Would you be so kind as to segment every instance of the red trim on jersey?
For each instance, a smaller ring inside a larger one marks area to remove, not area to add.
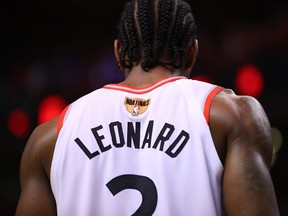
[[[185,77],[170,77],[159,81],[155,84],[149,87],[143,88],[135,88],[128,86],[120,84],[110,84],[103,87],[103,88],[108,89],[123,91],[125,92],[137,94],[142,94],[147,93],[155,89],[168,83],[173,82],[180,79],[185,79]]]
[[[57,135],[58,135],[63,125],[64,118],[68,109],[70,105],[66,106],[66,107],[61,113],[59,116],[57,126]]]
[[[206,119],[207,123],[209,123],[210,119],[210,109],[212,101],[216,94],[217,94],[224,88],[222,87],[218,86],[214,88],[209,94],[206,99],[204,106],[204,115]]]

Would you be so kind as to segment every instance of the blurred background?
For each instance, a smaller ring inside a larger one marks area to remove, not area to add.
[[[0,166],[1,170],[0,179],[0,216],[7,216],[14,215],[20,191],[19,180],[19,168],[21,156],[26,143],[33,129],[39,124],[49,120],[59,113],[65,106],[80,97],[108,83],[122,81],[124,75],[118,70],[113,54],[113,41],[116,37],[116,25],[125,0],[97,0],[19,1],[1,1],[0,11],[1,17],[0,64],[0,125],[1,135]],[[192,74],[192,78],[204,80],[233,89],[239,94],[247,94],[256,97],[262,104],[271,122],[275,147],[271,172],[274,183],[281,215],[288,215],[288,175],[287,171],[288,157],[287,139],[288,119],[287,99],[288,87],[287,79],[288,65],[288,0],[250,0],[234,1],[190,0],[198,26],[198,37],[200,51],[197,62]]]

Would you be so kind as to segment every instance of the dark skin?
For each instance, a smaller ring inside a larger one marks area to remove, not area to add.
[[[219,157],[223,164],[224,168],[222,188],[223,188],[223,204],[225,213],[230,216],[275,216],[279,215],[275,193],[272,180],[269,172],[271,167],[271,162],[273,150],[271,127],[267,117],[262,107],[258,101],[252,97],[236,95],[232,90],[224,89],[214,97],[211,105],[209,126]],[[29,139],[24,151],[21,164],[21,194],[16,212],[16,216],[33,216],[56,215],[56,205],[50,185],[50,168],[57,136],[56,130],[58,117],[49,122],[38,126],[34,131]],[[171,68],[163,68],[161,65],[148,72],[143,71],[139,64],[134,66],[131,70],[125,69],[123,65],[119,65],[125,73],[126,77],[122,84],[136,88],[141,88],[149,86],[162,79],[168,77],[182,75],[188,77],[197,57],[198,49],[198,43],[195,39],[189,46],[186,53],[186,63],[183,68],[176,72]],[[115,40],[114,47],[116,59],[119,61],[119,51],[121,47],[119,41]]]

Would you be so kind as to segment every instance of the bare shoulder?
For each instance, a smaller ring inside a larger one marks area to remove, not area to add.
[[[54,197],[51,189],[50,180],[50,168],[55,145],[57,137],[57,117],[51,121],[47,123],[37,126],[32,133],[26,145],[21,159],[20,176],[21,192],[16,211],[16,215],[26,216],[51,215],[56,215],[56,206]]]
[[[232,90],[224,89],[216,95],[211,104],[210,119],[209,124],[214,143],[224,168],[222,181],[223,203],[227,215],[264,215],[270,216],[279,215],[276,197],[271,177],[269,171],[271,167],[271,162],[273,154],[273,146],[271,128],[268,118],[262,106],[258,100],[249,96],[236,95]]]
[[[216,96],[214,100],[214,104],[216,109],[224,109],[224,110],[229,112],[229,113],[234,119],[235,120],[239,119],[243,120],[251,120],[253,121],[257,119],[260,120],[264,117],[265,120],[267,117],[263,108],[259,101],[255,98],[250,96],[242,95],[236,95],[232,90],[228,89],[224,89]],[[242,117],[250,117],[248,118],[242,119],[244,118]],[[249,121],[248,122],[245,123],[249,123]]]
[[[54,149],[57,137],[57,125],[58,117],[46,123],[37,126],[32,133],[28,141],[23,154],[23,157],[25,157],[25,153],[29,155],[29,158],[33,158],[39,162],[44,167],[46,172],[49,178],[51,161],[53,156]]]
[[[216,95],[212,103],[211,108],[210,127],[215,144],[218,148],[223,162],[228,148],[232,145],[247,145],[247,149],[254,148],[264,156],[267,166],[270,166],[271,154],[273,149],[272,142],[271,128],[269,120],[261,103],[256,99],[254,97],[242,95],[236,95],[231,89],[224,89]]]

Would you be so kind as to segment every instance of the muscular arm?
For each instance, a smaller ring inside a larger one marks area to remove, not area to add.
[[[213,138],[217,149],[224,166],[223,183],[223,205],[228,216],[232,215],[255,216],[274,216],[279,215],[275,193],[272,180],[270,174],[270,170],[273,148],[271,129],[268,119],[260,103],[255,98],[244,96],[236,96],[231,90],[224,90],[216,96],[212,104],[210,126]]]
[[[51,162],[55,144],[56,140],[56,129],[57,119],[52,120],[52,121],[39,126],[34,130],[28,141],[22,156],[20,171],[21,194],[19,200],[16,212],[16,216],[37,216],[56,215],[56,206],[54,198],[51,190],[49,178]]]

